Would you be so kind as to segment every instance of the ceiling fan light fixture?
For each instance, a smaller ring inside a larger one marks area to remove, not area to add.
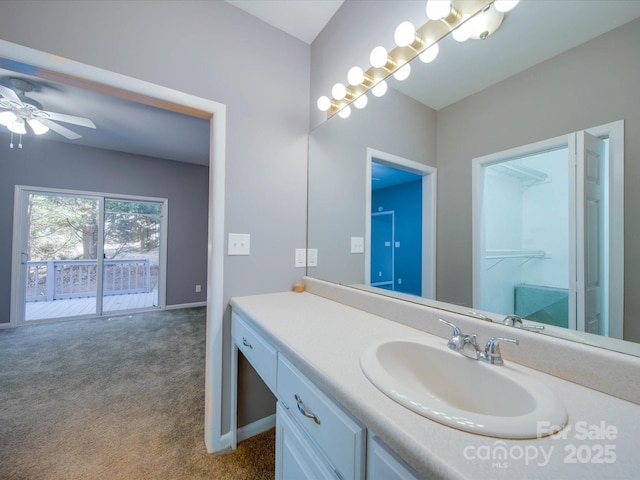
[[[49,127],[46,126],[36,119],[29,119],[27,122],[33,131],[35,135],[41,135],[49,131]]]
[[[14,112],[10,111],[3,111],[5,112],[0,112],[0,125],[2,125],[7,127],[14,122],[17,118],[17,117]]]
[[[21,118],[16,118],[12,123],[7,126],[8,129],[12,132],[18,134],[27,134],[24,122],[25,121]]]

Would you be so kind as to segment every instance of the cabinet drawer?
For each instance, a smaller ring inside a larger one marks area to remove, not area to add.
[[[232,312],[232,337],[235,343],[247,359],[269,388],[273,391],[275,390],[277,361],[277,351],[259,334],[244,321],[237,313]]]
[[[283,356],[279,355],[278,364],[277,387],[278,398],[291,413],[294,419],[318,446],[336,472],[339,478],[346,479],[364,479],[365,432],[363,427],[353,419],[332,400],[321,391]]]

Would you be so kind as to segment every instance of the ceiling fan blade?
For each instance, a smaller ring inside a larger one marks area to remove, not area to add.
[[[63,136],[68,139],[73,140],[77,139],[82,137],[82,136],[50,120],[42,118],[37,119],[42,123],[48,127],[53,131]]]
[[[90,119],[76,116],[53,112],[43,110],[42,112],[48,116],[48,119],[58,121],[64,122],[95,129],[96,127],[94,123]]]
[[[15,92],[11,89],[4,86],[0,85],[0,94],[5,98],[10,101],[14,102],[21,105],[23,103]]]

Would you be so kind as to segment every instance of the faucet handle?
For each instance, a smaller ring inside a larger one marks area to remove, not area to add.
[[[487,343],[482,358],[486,361],[494,365],[504,365],[499,346],[499,342],[506,342],[513,343],[517,345],[520,342],[516,339],[514,339],[499,337],[491,337]]]
[[[459,327],[452,323],[442,319],[439,319],[439,321],[451,327],[453,331],[451,336],[447,344],[448,348],[461,354],[469,358],[475,359],[479,359],[479,350],[476,339],[476,334],[464,334]],[[472,348],[472,354],[466,352],[466,347],[469,346]]]
[[[543,330],[546,328],[542,325],[525,325],[522,320],[522,318],[517,315],[509,315],[501,322],[505,325],[517,328],[528,330]]]
[[[456,326],[456,325],[441,318],[439,318],[439,321],[449,326],[453,329],[452,334],[452,336],[458,336],[462,335],[462,332],[459,327]]]
[[[513,327],[517,327],[523,324],[523,322],[520,316],[516,315],[509,315],[505,317],[505,319],[501,322],[505,325]]]

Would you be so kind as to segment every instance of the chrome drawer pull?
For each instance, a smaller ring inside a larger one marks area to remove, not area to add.
[[[251,349],[253,349],[253,346],[246,340],[247,339],[243,337],[243,345]]]
[[[304,405],[299,395],[295,393],[294,397],[297,403],[297,407],[301,414],[308,418],[312,418],[314,422],[319,425],[321,423],[320,420],[317,415],[314,414],[307,411],[304,407]]]

